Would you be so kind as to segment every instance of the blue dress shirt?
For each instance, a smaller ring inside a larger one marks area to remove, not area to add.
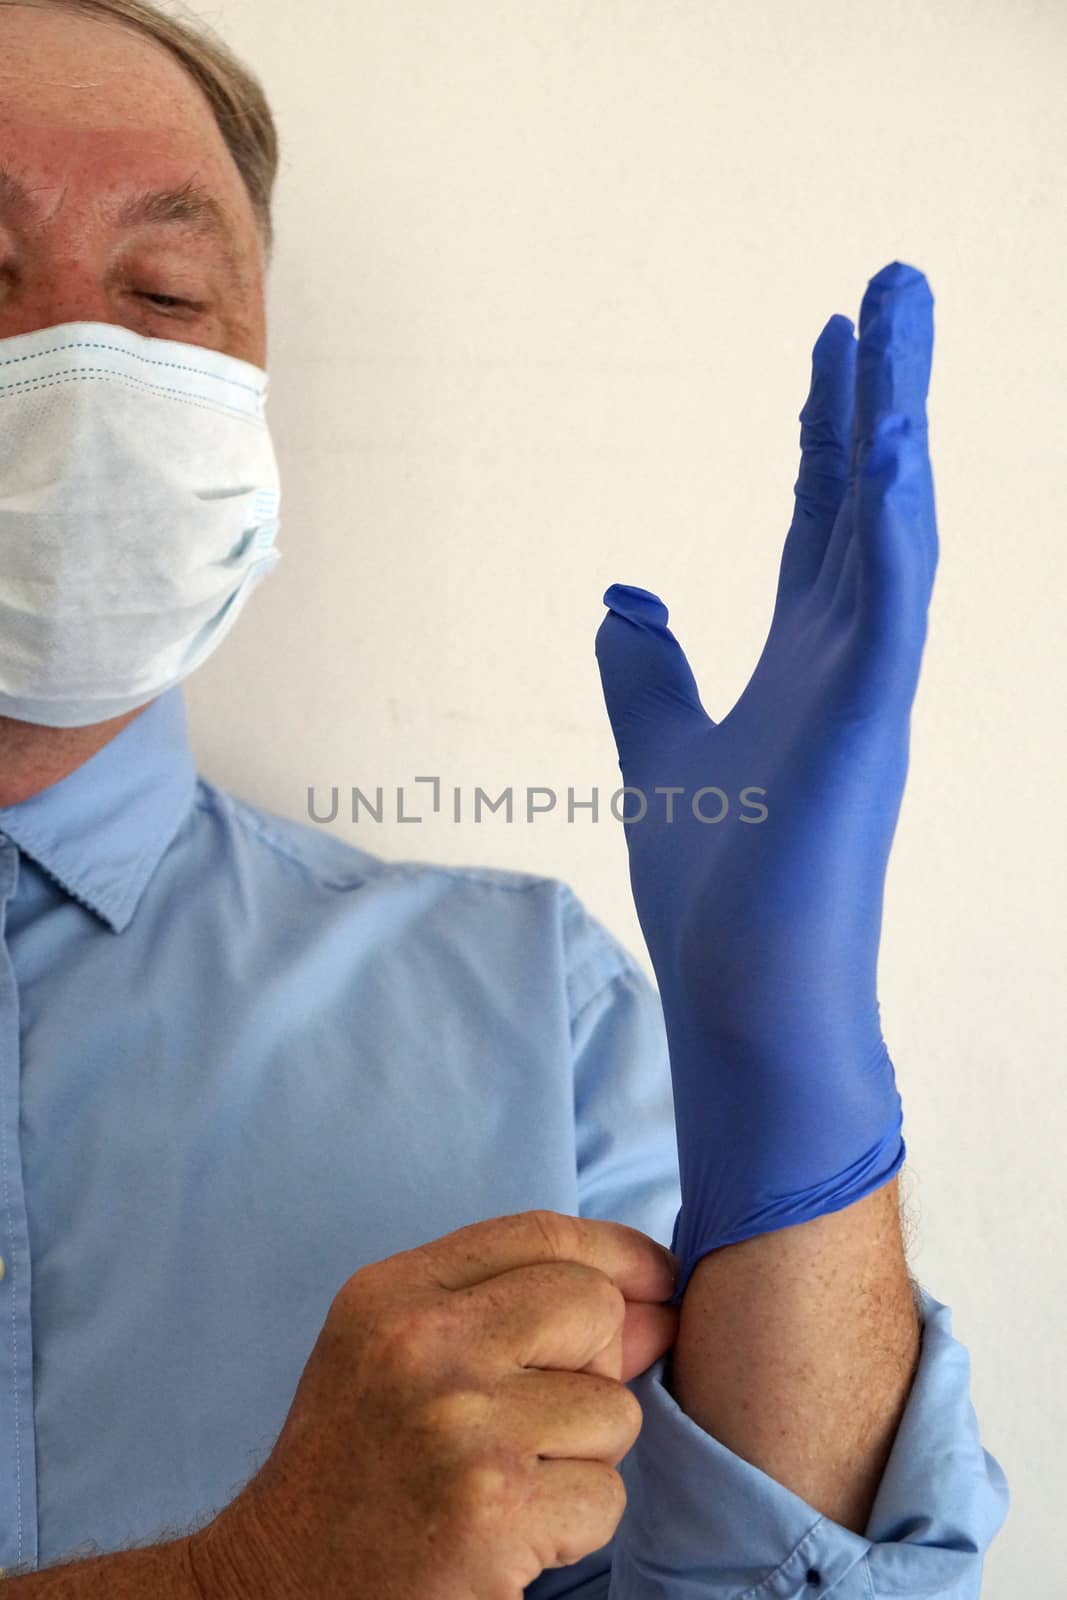
[[[71,777],[0,815],[0,1558],[8,1574],[180,1537],[229,1503],[271,1452],[333,1297],[359,1268],[479,1220],[539,1208],[626,1223],[668,1244],[680,1199],[671,1084],[660,1002],[639,967],[559,882],[503,871],[385,863],[321,829],[272,816],[197,778],[180,688],[165,695]],[[983,1554],[1007,1514],[1007,1486],[998,1462],[983,1449],[969,1393],[969,1354],[952,1335],[950,1310],[925,1292],[921,1362],[865,1536],[842,1529],[688,1419],[664,1386],[662,1360],[630,1384],[644,1411],[644,1431],[622,1465],[628,1507],[613,1542],[575,1566],[545,1573],[526,1593],[634,1600],[764,1600],[979,1595]]]

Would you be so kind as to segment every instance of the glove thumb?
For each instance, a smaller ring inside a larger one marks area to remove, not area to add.
[[[657,596],[640,588],[614,584],[603,597],[609,611],[596,636],[596,650],[605,700],[623,774],[626,781],[655,764],[658,755],[668,749],[697,718],[704,727],[711,724],[700,702],[697,686],[684,652],[667,626],[669,612]]]

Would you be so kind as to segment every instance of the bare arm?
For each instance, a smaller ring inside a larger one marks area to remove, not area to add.
[[[921,1332],[903,1248],[896,1180],[844,1210],[711,1252],[695,1268],[682,1302],[680,1329],[666,1383],[679,1405],[706,1432],[839,1524],[863,1535],[907,1400],[918,1361]]]
[[[217,1600],[228,1600],[228,1592],[220,1589],[215,1592],[200,1587],[192,1566],[189,1537],[174,1542],[100,1557],[10,1579],[0,1585],[4,1600],[69,1600]]]

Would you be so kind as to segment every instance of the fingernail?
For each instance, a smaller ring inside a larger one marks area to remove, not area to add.
[[[662,628],[666,627],[669,619],[668,609],[657,595],[638,587],[615,584],[604,595],[604,604],[612,611],[637,625]]]

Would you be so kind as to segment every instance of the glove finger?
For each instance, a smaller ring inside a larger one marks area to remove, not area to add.
[[[858,483],[857,547],[858,559],[858,620],[865,646],[878,664],[880,681],[899,681],[909,695],[913,694],[926,634],[926,622],[937,562],[936,517],[926,432],[914,433],[910,419],[896,412],[881,416]]]
[[[926,405],[932,361],[933,330],[932,319],[933,298],[923,273],[900,262],[893,262],[871,279],[861,306],[854,414],[849,463],[849,490],[842,514],[829,542],[818,582],[829,604],[838,590],[849,547],[856,531],[855,503],[858,477],[873,440],[877,419],[890,412],[899,412],[910,419],[915,430],[926,428]]]
[[[795,488],[795,512],[783,552],[778,591],[779,603],[808,590],[818,575],[832,531],[847,490],[852,429],[857,345],[851,320],[836,314],[827,323],[813,348],[811,389],[800,417],[802,455],[799,475]]]
[[[701,726],[710,726],[690,666],[679,644],[667,626],[669,611],[655,595],[632,586],[616,585],[608,590],[603,601],[610,609],[597,634],[596,649],[605,701],[624,778],[635,778],[655,765],[658,756],[698,720]]]

